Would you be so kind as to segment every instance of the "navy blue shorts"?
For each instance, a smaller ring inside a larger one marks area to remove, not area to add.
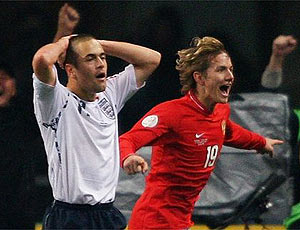
[[[113,206],[113,203],[103,204],[90,205],[86,204],[71,204],[59,201],[54,201],[52,205],[49,207],[47,209],[43,219],[43,230],[58,229],[125,229],[127,225],[126,220],[122,213],[118,209]]]

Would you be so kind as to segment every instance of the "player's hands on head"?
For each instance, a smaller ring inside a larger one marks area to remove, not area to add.
[[[71,35],[65,36],[61,38],[56,42],[63,47],[64,52],[63,52],[60,54],[58,59],[57,62],[62,69],[64,69],[64,62],[66,57],[66,53],[69,43],[69,39],[74,36],[77,36],[77,34],[73,34]]]
[[[285,143],[281,140],[268,138],[264,138],[266,139],[266,143],[263,149],[257,152],[260,154],[269,154],[270,157],[273,157],[274,153],[274,145],[277,145]]]
[[[143,174],[147,172],[148,170],[148,164],[141,156],[135,155],[131,155],[125,159],[123,165],[124,170],[128,175],[132,175],[138,173],[143,173]]]

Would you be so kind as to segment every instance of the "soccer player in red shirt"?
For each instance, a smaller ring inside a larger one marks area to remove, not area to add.
[[[243,128],[229,119],[230,109],[228,102],[229,94],[234,80],[233,69],[230,56],[221,42],[211,37],[197,38],[192,39],[191,47],[178,52],[178,58],[176,68],[179,72],[182,88],[182,92],[185,96],[179,99],[168,101],[158,105],[151,110],[128,132],[121,136],[120,140],[121,158],[121,164],[127,174],[133,174],[147,171],[148,165],[144,159],[136,154],[137,150],[144,146],[152,145],[151,171],[147,177],[145,190],[134,207],[129,224],[129,229],[173,229],[186,229],[193,225],[191,218],[195,202],[199,199],[199,194],[206,184],[219,156],[223,144],[238,148],[257,150],[260,153],[267,153],[273,156],[273,146],[283,141],[264,137]]]

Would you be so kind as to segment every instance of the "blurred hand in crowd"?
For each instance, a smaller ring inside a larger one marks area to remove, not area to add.
[[[282,69],[284,60],[286,56],[296,49],[297,45],[297,40],[291,35],[280,35],[273,40],[272,49],[272,53],[269,62],[268,66],[267,66],[270,71],[281,71]]]
[[[70,4],[65,3],[59,12],[58,19],[57,31],[55,36],[53,42],[57,42],[61,37],[67,36],[72,34],[75,28],[78,24],[80,19],[80,16],[76,9],[69,5]]]
[[[276,56],[285,56],[291,53],[296,48],[297,44],[297,40],[291,35],[281,35],[274,39],[272,49],[272,54]]]

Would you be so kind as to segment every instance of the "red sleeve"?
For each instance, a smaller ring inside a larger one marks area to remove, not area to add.
[[[170,131],[173,124],[172,123],[174,120],[174,115],[171,116],[169,111],[173,111],[168,107],[170,107],[169,103],[164,103],[155,107],[151,110],[142,118],[134,125],[132,129],[124,134],[120,138],[120,151],[121,155],[120,159],[121,167],[123,167],[123,163],[125,159],[129,156],[133,154],[139,149],[144,146],[157,145],[167,143],[168,138],[164,138],[166,137]]]
[[[266,141],[264,137],[256,133],[250,131],[240,126],[229,119],[227,121],[225,138],[224,143],[224,145],[242,149],[252,149],[259,150],[265,147]]]

